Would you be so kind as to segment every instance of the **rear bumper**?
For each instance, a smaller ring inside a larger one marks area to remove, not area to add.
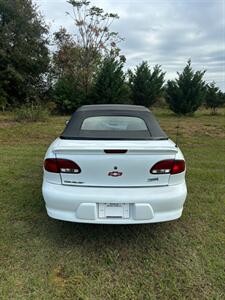
[[[60,185],[49,183],[44,180],[42,188],[42,191],[45,202],[48,215],[53,218],[67,221],[85,223],[112,224],[129,224],[150,223],[163,222],[177,219],[181,216],[187,193],[186,184],[185,182],[178,185],[159,187],[139,188],[109,188],[87,187],[80,187]],[[99,218],[99,203],[119,203],[129,203],[129,218],[123,219],[116,219]]]

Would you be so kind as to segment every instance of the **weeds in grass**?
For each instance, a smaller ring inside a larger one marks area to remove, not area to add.
[[[29,122],[44,121],[49,118],[49,113],[48,109],[39,104],[33,105],[24,105],[14,111],[14,120],[20,122]]]

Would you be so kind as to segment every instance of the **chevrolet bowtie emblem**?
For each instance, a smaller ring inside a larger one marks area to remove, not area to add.
[[[118,171],[112,171],[108,173],[108,177],[109,176],[117,177],[122,176],[123,173]]]

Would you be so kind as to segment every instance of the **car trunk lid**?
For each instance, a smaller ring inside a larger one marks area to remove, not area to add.
[[[156,186],[168,185],[170,174],[151,174],[150,171],[154,164],[162,160],[169,159],[174,159],[177,152],[177,149],[172,141],[168,140],[155,141],[104,141],[98,140],[94,141],[82,140],[63,140],[59,139],[55,145],[53,151],[55,154],[56,158],[71,160],[78,164],[81,170],[80,174],[73,174],[61,173],[62,184],[67,185],[106,187],[133,187]]]

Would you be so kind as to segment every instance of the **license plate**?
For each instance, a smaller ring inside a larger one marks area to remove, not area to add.
[[[106,218],[125,219],[129,218],[129,204],[125,203],[103,203],[99,204],[99,218]]]

